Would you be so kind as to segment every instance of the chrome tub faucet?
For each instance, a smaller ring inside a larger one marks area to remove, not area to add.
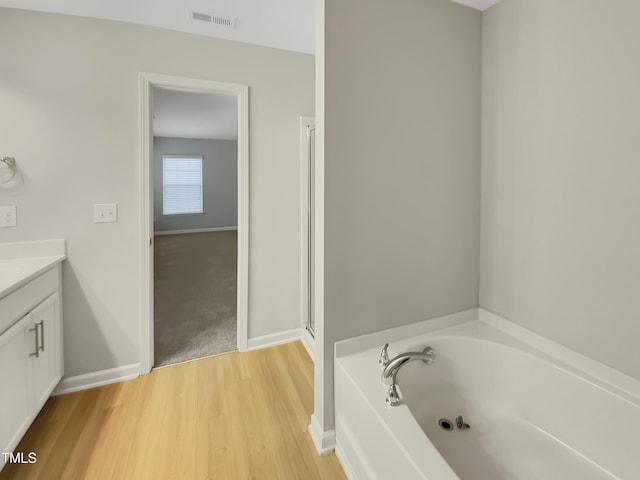
[[[388,348],[390,344],[386,343],[383,348],[380,354],[379,363],[382,368],[381,378],[384,384],[389,386],[389,388],[386,400],[387,404],[391,406],[398,406],[400,402],[397,389],[396,375],[402,366],[411,361],[420,360],[428,365],[432,364],[436,357],[436,351],[432,348],[428,346],[422,351],[404,352],[389,360]]]

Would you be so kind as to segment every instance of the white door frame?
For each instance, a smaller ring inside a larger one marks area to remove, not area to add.
[[[299,120],[300,167],[300,193],[301,257],[300,283],[301,287],[300,317],[301,319],[301,339],[311,358],[314,359],[315,341],[313,337],[306,328],[307,323],[309,319],[309,267],[310,255],[309,246],[310,240],[308,226],[310,210],[309,191],[310,177],[311,173],[309,169],[310,164],[309,159],[310,151],[309,136],[309,127],[315,127],[315,117],[307,116],[301,116]],[[311,219],[315,218],[312,213]]]
[[[246,351],[248,346],[248,289],[249,227],[249,142],[248,121],[249,113],[247,85],[228,83],[149,73],[140,73],[139,78],[141,159],[140,164],[140,194],[139,203],[141,223],[140,238],[140,374],[148,373],[152,369],[154,360],[153,275],[153,249],[151,244],[153,237],[153,224],[152,145],[153,140],[152,127],[152,87],[163,87],[177,90],[196,91],[236,95],[238,108],[238,163],[238,239],[237,278],[237,346],[239,351]]]

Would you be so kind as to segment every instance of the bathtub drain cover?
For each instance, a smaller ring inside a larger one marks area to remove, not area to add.
[[[448,431],[452,431],[454,429],[454,425],[452,421],[444,418],[441,418],[438,422],[439,426],[444,430]]]

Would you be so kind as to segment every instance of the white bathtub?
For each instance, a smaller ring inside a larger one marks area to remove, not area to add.
[[[397,407],[388,407],[385,402],[387,387],[381,384],[378,358],[383,341],[374,347],[355,352],[362,340],[337,346],[335,368],[336,420],[336,451],[350,478],[366,479],[389,478],[444,480],[552,479],[573,480],[610,479],[640,479],[640,382],[480,310],[481,319],[427,333],[402,340],[390,339],[389,356],[430,346],[437,350],[437,358],[431,367],[417,360],[403,366],[397,377],[402,403]],[[440,418],[454,421],[461,414],[470,429],[443,430],[439,425]]]

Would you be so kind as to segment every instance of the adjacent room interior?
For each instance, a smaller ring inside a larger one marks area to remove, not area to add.
[[[175,90],[153,87],[153,151],[154,299],[154,366],[166,365],[235,350],[237,345],[236,313],[238,192],[237,171],[237,145],[238,131],[237,98],[233,95]]]

